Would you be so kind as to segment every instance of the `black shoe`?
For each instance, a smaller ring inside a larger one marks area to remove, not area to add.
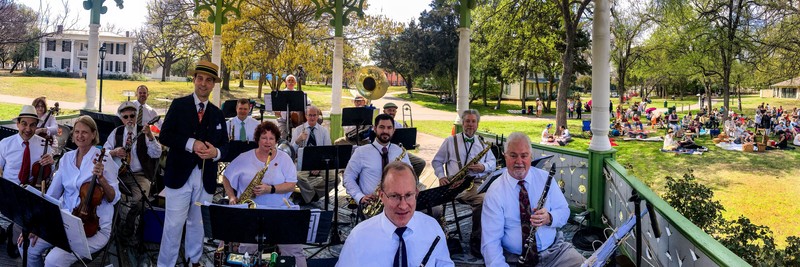
[[[7,242],[6,247],[7,253],[10,258],[15,259],[19,257],[20,255],[15,242],[13,242],[13,224],[12,224],[8,226],[9,227],[5,231],[7,235],[6,240]]]

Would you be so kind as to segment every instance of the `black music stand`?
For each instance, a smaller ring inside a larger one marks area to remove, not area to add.
[[[371,126],[373,123],[373,118],[374,108],[368,107],[353,107],[349,108],[342,108],[342,126],[356,126],[356,132],[363,126]],[[357,138],[356,142],[360,141],[367,138],[363,138],[357,134],[356,137]]]
[[[16,224],[22,228],[23,244],[23,266],[27,266],[27,256],[30,243],[28,237],[30,233],[37,235],[38,237],[59,248],[74,254],[67,237],[65,226],[62,220],[61,211],[58,205],[54,204],[40,196],[35,194],[12,182],[5,179],[0,179],[0,213],[9,218]]]
[[[339,169],[344,169],[350,160],[353,145],[339,145],[335,146],[319,146],[305,147],[303,151],[301,170],[326,170],[326,180],[325,210],[328,211],[329,199],[328,193],[329,187],[328,181],[329,179],[329,173],[327,170],[334,169],[336,181],[338,181],[338,175]],[[343,243],[339,233],[338,226],[340,223],[338,217],[338,185],[334,185],[334,190],[335,194],[334,201],[334,211],[333,221],[334,227],[331,228],[331,241],[329,245],[337,245]]]
[[[462,192],[468,188],[474,179],[474,176],[466,176],[460,185],[451,188],[451,185],[440,186],[424,190],[420,192],[417,198],[417,203],[416,210],[419,211],[432,209],[432,208],[452,201]]]
[[[402,144],[405,149],[410,150],[416,149],[417,128],[402,128],[398,129],[395,129],[395,131],[390,142],[396,144]]]
[[[249,151],[258,147],[258,143],[254,141],[238,141],[234,140],[228,142],[228,151],[224,155],[218,162],[231,162],[242,153]]]
[[[299,111],[304,112],[307,104],[307,97],[305,93],[301,91],[273,91],[271,94],[272,111],[286,112],[287,120],[291,119],[290,112],[293,111]],[[287,122],[287,135],[286,140],[291,140],[291,129],[290,123]]]
[[[206,230],[207,237],[230,242],[251,243],[258,244],[258,252],[262,251],[265,244],[305,244],[309,235],[309,227],[311,220],[311,210],[250,209],[224,206],[220,205],[211,205],[202,207],[207,208],[209,216],[204,218],[204,225],[209,225]],[[260,266],[260,253],[258,254],[256,266]],[[320,220],[321,225],[327,223]]]

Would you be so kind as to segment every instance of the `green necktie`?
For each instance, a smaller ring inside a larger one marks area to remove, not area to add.
[[[246,131],[245,126],[245,122],[242,121],[241,123],[240,130],[240,141],[247,141]]]

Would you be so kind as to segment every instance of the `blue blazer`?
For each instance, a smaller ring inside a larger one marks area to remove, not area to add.
[[[163,122],[159,141],[170,148],[167,157],[164,180],[166,186],[173,189],[181,188],[186,182],[195,166],[203,169],[203,185],[206,192],[210,194],[214,193],[217,185],[218,163],[210,159],[205,161],[205,169],[201,168],[204,161],[195,154],[186,151],[185,146],[189,138],[193,138],[199,141],[207,141],[220,150],[220,158],[224,157],[227,151],[228,137],[226,131],[226,122],[220,109],[208,101],[201,123],[198,118],[193,94],[173,100]]]

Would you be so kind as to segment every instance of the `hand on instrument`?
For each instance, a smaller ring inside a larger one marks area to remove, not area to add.
[[[114,157],[120,158],[124,158],[128,155],[127,154],[124,148],[120,147],[119,147],[110,151],[109,154]]]
[[[149,140],[153,140],[154,138],[154,136],[151,131],[149,125],[144,125],[142,128],[142,132]]]
[[[450,182],[448,178],[446,177],[443,177],[439,178],[439,185],[441,186],[448,185]]]
[[[238,202],[238,198],[236,196],[230,195],[229,196],[229,204],[232,205],[237,204]]]
[[[296,140],[296,144],[300,145],[304,141],[305,141],[308,135],[308,134],[304,128],[301,134],[300,134]]]
[[[468,169],[469,170],[475,172],[483,172],[485,169],[484,165],[479,163],[473,163],[467,167]]]
[[[255,186],[253,191],[256,196],[258,196],[263,195],[269,193],[269,188],[268,186],[263,184],[258,184],[260,185]]]
[[[538,227],[545,225],[550,225],[551,221],[552,223],[552,218],[550,214],[545,208],[537,210],[531,216],[530,223],[531,221],[531,226]]]
[[[316,176],[320,174],[320,170],[314,170],[310,171],[310,174]]]
[[[201,151],[205,151],[207,148],[207,146],[202,142],[198,140],[195,140],[192,147],[192,151],[195,153],[197,153]]]
[[[92,172],[92,174],[97,176],[98,177],[102,177],[103,175],[104,168],[103,159],[101,158],[97,160],[96,159]]]
[[[217,151],[215,147],[210,143],[206,141],[206,142],[202,143],[207,147],[204,149],[199,150],[201,151],[195,151],[195,152],[200,158],[205,159],[212,159],[216,157],[217,155]]]
[[[41,127],[43,128],[39,128],[35,130],[34,134],[40,135],[39,134],[47,133],[48,131],[49,130],[45,127]]]
[[[43,166],[50,165],[54,163],[54,160],[52,155],[50,154],[45,154],[39,161],[39,163]]]
[[[365,204],[369,202],[367,201],[373,201],[377,199],[377,197],[375,195],[371,194],[363,196],[360,201],[361,204]]]
[[[30,233],[29,236],[30,244],[28,245],[33,246],[37,243],[38,238],[39,237],[32,233]],[[18,236],[17,244],[18,246],[22,246],[23,244],[23,237],[21,233],[19,237]],[[10,232],[9,235],[11,235]]]

